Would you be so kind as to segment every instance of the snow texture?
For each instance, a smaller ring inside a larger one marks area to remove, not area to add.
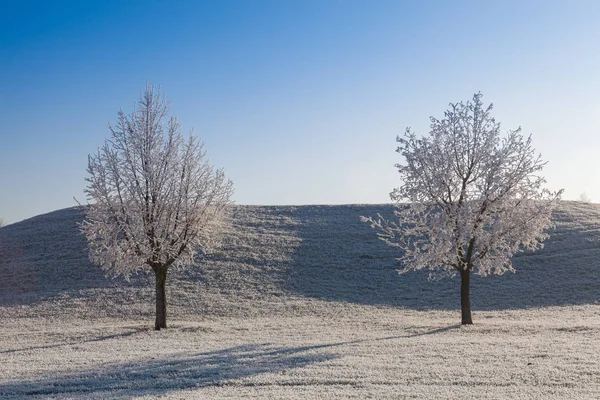
[[[396,250],[375,239],[375,232],[359,220],[359,215],[393,216],[392,205],[300,206],[236,206],[222,246],[197,268],[171,271],[167,284],[171,327],[156,333],[150,324],[154,311],[153,276],[135,274],[130,280],[104,278],[102,270],[89,262],[86,241],[76,226],[85,216],[80,208],[60,210],[0,228],[0,312],[4,319],[0,331],[0,398],[53,398],[58,399],[307,398],[529,399],[600,398],[600,273],[600,204],[562,202],[551,216],[556,227],[542,250],[517,254],[512,262],[516,272],[485,278],[473,277],[471,295],[476,325],[459,327],[459,280],[429,281],[425,270],[397,276]]]

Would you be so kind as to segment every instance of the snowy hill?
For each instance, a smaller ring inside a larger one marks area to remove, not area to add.
[[[0,228],[0,360],[0,397],[14,399],[194,399],[271,398],[304,399],[338,398],[493,399],[519,398],[551,400],[600,398],[598,354],[600,350],[600,205],[564,202],[554,214],[555,229],[544,250],[515,257],[516,274],[472,280],[473,326],[459,326],[459,280],[428,281],[426,271],[397,276],[393,250],[380,241],[368,225],[360,222],[359,215],[391,214],[392,207],[380,205],[309,206],[237,206],[223,248],[201,262],[201,267],[171,272],[167,284],[169,330],[153,331],[154,309],[153,276],[135,276],[129,281],[108,278],[87,260],[86,242],[76,229],[83,216],[81,209],[64,209]]]
[[[200,262],[200,267],[183,270],[172,269],[167,283],[170,306],[176,312],[206,315],[251,315],[282,312],[307,313],[318,312],[311,304],[311,300],[324,300],[356,304],[379,305],[413,309],[458,309],[458,279],[428,281],[426,271],[397,276],[394,250],[377,239],[373,229],[358,220],[361,215],[391,214],[393,207],[385,205],[340,205],[336,206],[235,206],[231,226],[221,249]],[[81,209],[69,208],[38,216],[0,229],[0,306],[33,305],[46,300],[62,305],[78,302],[107,308],[102,313],[141,312],[152,315],[153,277],[144,275],[133,276],[130,281],[105,278],[102,271],[88,261],[86,243],[76,226],[83,217]],[[473,310],[496,310],[600,303],[600,205],[564,201],[554,215],[555,228],[543,249],[535,253],[520,254],[513,260],[517,273],[474,280],[472,284]],[[124,309],[117,306],[123,302],[137,306]]]

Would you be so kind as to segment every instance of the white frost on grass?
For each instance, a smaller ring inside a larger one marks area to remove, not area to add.
[[[18,318],[1,327],[3,368],[0,377],[0,398],[16,398],[100,399],[161,398],[352,398],[457,398],[480,399],[527,398],[563,399],[568,398],[598,398],[600,391],[598,355],[600,348],[600,306],[478,313],[479,324],[466,328],[455,325],[455,313],[447,311],[414,311],[364,306],[358,309],[338,310],[328,316],[233,318],[219,318],[208,320],[180,321],[164,332],[152,332],[144,320],[103,319],[91,322],[73,317],[61,321],[65,326],[56,327],[54,318]]]
[[[78,210],[62,210],[0,228],[0,316],[0,398],[113,399],[252,398],[307,398],[533,399],[600,398],[600,273],[600,205],[566,202],[555,213],[556,228],[543,250],[515,258],[516,274],[473,281],[474,326],[459,328],[459,281],[428,282],[426,273],[397,276],[393,254],[357,216],[393,210],[385,206],[236,207],[233,224],[223,249],[203,261],[204,267],[172,273],[167,284],[171,326],[165,331],[153,332],[153,278],[141,275],[128,282],[107,279],[87,259],[84,240],[77,232]]]

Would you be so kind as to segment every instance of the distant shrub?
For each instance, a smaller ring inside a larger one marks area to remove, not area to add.
[[[588,195],[588,194],[584,192],[585,193],[581,193],[578,200],[582,202],[591,203],[591,199]]]

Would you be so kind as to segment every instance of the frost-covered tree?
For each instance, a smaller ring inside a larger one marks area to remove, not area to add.
[[[109,125],[111,136],[97,152],[88,157],[88,172],[86,192],[89,204],[85,211],[85,219],[80,227],[89,242],[90,258],[110,274],[127,276],[139,270],[153,271],[156,278],[156,313],[155,330],[166,328],[166,296],[165,289],[167,273],[171,266],[189,266],[195,264],[195,254],[207,252],[215,245],[225,220],[233,189],[232,183],[220,168],[216,170],[206,160],[202,142],[190,132],[188,139],[182,136],[179,121],[174,117],[167,118],[171,105],[148,83],[131,115],[120,110],[116,126]]]
[[[540,249],[548,235],[545,231],[551,223],[551,212],[563,191],[551,192],[544,188],[545,179],[539,175],[545,164],[532,147],[531,136],[523,137],[520,127],[501,137],[500,126],[491,115],[492,105],[484,108],[480,92],[469,102],[451,104],[442,120],[431,117],[429,136],[417,137],[408,127],[403,137],[397,137],[398,151],[404,158],[404,164],[396,164],[403,184],[390,194],[397,207],[395,212],[398,222],[377,218],[361,218],[378,230],[378,234],[387,244],[400,248],[403,253],[399,259],[404,267],[399,273],[426,268],[432,271],[430,277],[440,277],[459,274],[461,278],[461,298],[462,324],[472,324],[469,290],[471,272],[483,276],[513,272],[511,258],[517,251]]]

